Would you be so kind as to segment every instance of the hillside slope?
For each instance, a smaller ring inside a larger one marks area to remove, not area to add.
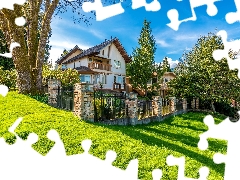
[[[226,141],[221,141],[211,140],[209,144],[209,149],[203,152],[196,147],[199,140],[199,135],[208,129],[203,123],[203,119],[206,114],[198,113],[189,113],[167,119],[163,122],[146,125],[141,125],[133,127],[129,126],[106,126],[97,124],[87,123],[77,118],[70,112],[56,109],[23,95],[20,95],[15,92],[11,92],[5,97],[0,96],[0,137],[4,137],[9,143],[13,142],[14,138],[12,134],[7,130],[18,117],[23,117],[23,121],[16,130],[20,137],[25,138],[30,132],[34,132],[39,135],[39,141],[33,146],[37,151],[45,155],[53,145],[53,142],[49,141],[46,136],[47,132],[51,129],[56,129],[59,133],[64,143],[66,151],[68,155],[82,153],[81,141],[85,139],[91,139],[93,142],[90,153],[100,158],[105,159],[105,155],[108,150],[114,150],[117,154],[117,160],[112,164],[125,170],[130,160],[137,158],[139,161],[139,179],[152,179],[151,173],[155,168],[159,168],[163,170],[163,179],[177,179],[177,166],[166,166],[166,157],[172,154],[177,157],[186,156],[186,170],[185,175],[192,178],[198,178],[198,169],[203,166],[210,167],[210,174],[209,179],[223,179],[224,168],[224,164],[217,165],[213,163],[212,156],[217,152],[226,153]],[[224,118],[216,116],[216,121],[219,122]]]

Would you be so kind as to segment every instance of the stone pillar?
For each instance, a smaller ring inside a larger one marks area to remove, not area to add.
[[[162,116],[162,98],[159,96],[154,96],[153,99],[153,110],[154,116],[157,116],[159,121],[161,120]]]
[[[171,97],[169,98],[170,104],[170,112],[173,113],[176,111],[176,98],[175,97]]]
[[[89,121],[94,122],[94,101],[93,92],[83,92],[82,90],[81,99],[81,117],[84,121],[85,120]]]
[[[187,111],[187,99],[185,97],[183,100],[183,110],[186,111]]]
[[[199,98],[197,98],[196,101],[196,109],[199,109]]]
[[[194,109],[195,109],[195,100],[197,99],[193,98],[193,100],[191,102],[191,108]]]
[[[58,101],[58,93],[60,93],[61,86],[61,82],[59,80],[55,79],[49,79],[48,82],[48,104],[54,107],[57,107]]]
[[[137,112],[138,108],[138,104],[137,95],[138,94],[134,93],[130,92],[132,93],[127,94],[127,98],[125,102],[127,103],[125,103],[128,109],[128,115],[130,122],[131,125],[136,125],[138,121],[138,114]]]
[[[81,115],[81,107],[82,97],[82,93],[81,85],[80,83],[76,83],[74,86],[74,98],[73,111],[74,115],[78,116],[80,119]]]

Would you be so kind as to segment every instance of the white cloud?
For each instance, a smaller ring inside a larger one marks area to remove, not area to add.
[[[167,56],[168,62],[170,64],[170,68],[175,68],[179,62],[178,60],[172,60],[172,58],[168,58]]]
[[[164,40],[161,40],[157,39],[156,42],[158,44],[163,47],[169,47],[171,45],[169,44]]]
[[[80,48],[84,50],[85,50],[91,47],[91,46],[88,45],[78,41],[78,40],[70,38],[68,38],[63,41],[61,39],[61,35],[56,35],[54,39],[52,40],[50,37],[50,44],[52,47],[50,51],[50,56],[49,60],[51,60],[52,58],[53,63],[60,57],[64,49],[69,50],[73,48],[77,45]],[[64,39],[63,36],[62,38]]]

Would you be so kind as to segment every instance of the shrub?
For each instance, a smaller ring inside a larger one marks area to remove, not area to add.
[[[28,94],[28,96],[38,101],[43,103],[48,104],[48,94],[35,94],[37,95]]]
[[[237,113],[238,109],[237,111],[237,108],[231,107],[232,106],[228,103],[223,102],[219,102],[214,104],[215,106],[216,111],[227,116],[231,117],[235,117]]]
[[[9,89],[15,89],[16,87],[16,83],[17,75],[16,70],[4,70],[3,67],[0,66],[0,84],[6,85]]]

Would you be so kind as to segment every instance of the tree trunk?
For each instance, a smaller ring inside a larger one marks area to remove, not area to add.
[[[214,107],[214,103],[215,102],[211,101],[211,106],[214,113],[216,113],[215,106]]]

